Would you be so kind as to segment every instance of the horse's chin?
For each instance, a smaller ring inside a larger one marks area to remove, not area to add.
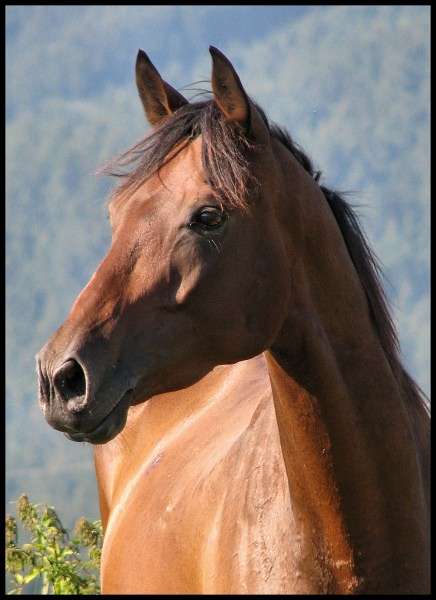
[[[124,429],[127,419],[128,409],[132,402],[133,390],[128,390],[116,405],[104,419],[100,423],[95,429],[89,432],[65,432],[64,435],[72,441],[79,442],[87,442],[93,444],[105,444],[113,439]]]

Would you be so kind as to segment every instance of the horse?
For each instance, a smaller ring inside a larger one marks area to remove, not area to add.
[[[248,96],[231,61],[212,46],[211,96],[191,103],[163,79],[144,51],[137,52],[136,85],[151,130],[145,138],[110,164],[106,171],[122,177],[108,203],[113,244],[61,325],[37,356],[40,405],[48,424],[74,441],[93,443],[101,513],[105,533],[101,566],[102,593],[281,593],[294,594],[427,593],[429,589],[429,410],[425,396],[400,363],[398,341],[383,288],[379,263],[368,244],[355,211],[342,195],[322,185],[311,161],[286,130],[271,122],[257,103]]]

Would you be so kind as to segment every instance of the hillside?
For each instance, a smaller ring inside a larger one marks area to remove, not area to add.
[[[85,6],[9,6],[6,10],[6,335],[7,501],[26,491],[34,501],[54,503],[68,527],[76,516],[97,517],[98,511],[90,447],[71,443],[47,426],[38,408],[34,355],[67,315],[72,302],[99,263],[111,241],[104,200],[114,182],[94,175],[98,166],[142,137],[147,129],[134,84],[134,63],[138,47],[143,47],[167,79],[177,88],[210,77],[209,43],[218,46],[233,60],[247,89],[273,119],[287,128],[320,167],[327,185],[355,192],[354,203],[362,206],[363,225],[385,268],[387,288],[399,329],[405,364],[424,390],[429,393],[429,225],[430,221],[429,160],[429,7],[284,7]]]

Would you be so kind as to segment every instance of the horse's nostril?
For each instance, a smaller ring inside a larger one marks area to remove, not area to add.
[[[59,394],[64,401],[67,401],[74,398],[79,398],[85,395],[86,389],[86,382],[84,373],[82,368],[76,360],[70,359],[61,366],[55,374],[53,381],[56,388]]]
[[[39,399],[42,405],[49,403],[50,397],[50,387],[48,379],[43,370],[41,365],[41,361],[37,358],[37,369],[39,389]]]

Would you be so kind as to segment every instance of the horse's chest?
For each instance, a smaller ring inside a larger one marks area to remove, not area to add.
[[[207,435],[201,425],[185,432],[176,443],[161,446],[129,477],[111,510],[106,533],[102,564],[103,593],[212,593],[287,592],[304,591],[304,583],[300,584],[295,577],[295,547],[291,543],[295,535],[286,477],[272,407],[266,404],[247,428],[223,428],[214,435]]]

